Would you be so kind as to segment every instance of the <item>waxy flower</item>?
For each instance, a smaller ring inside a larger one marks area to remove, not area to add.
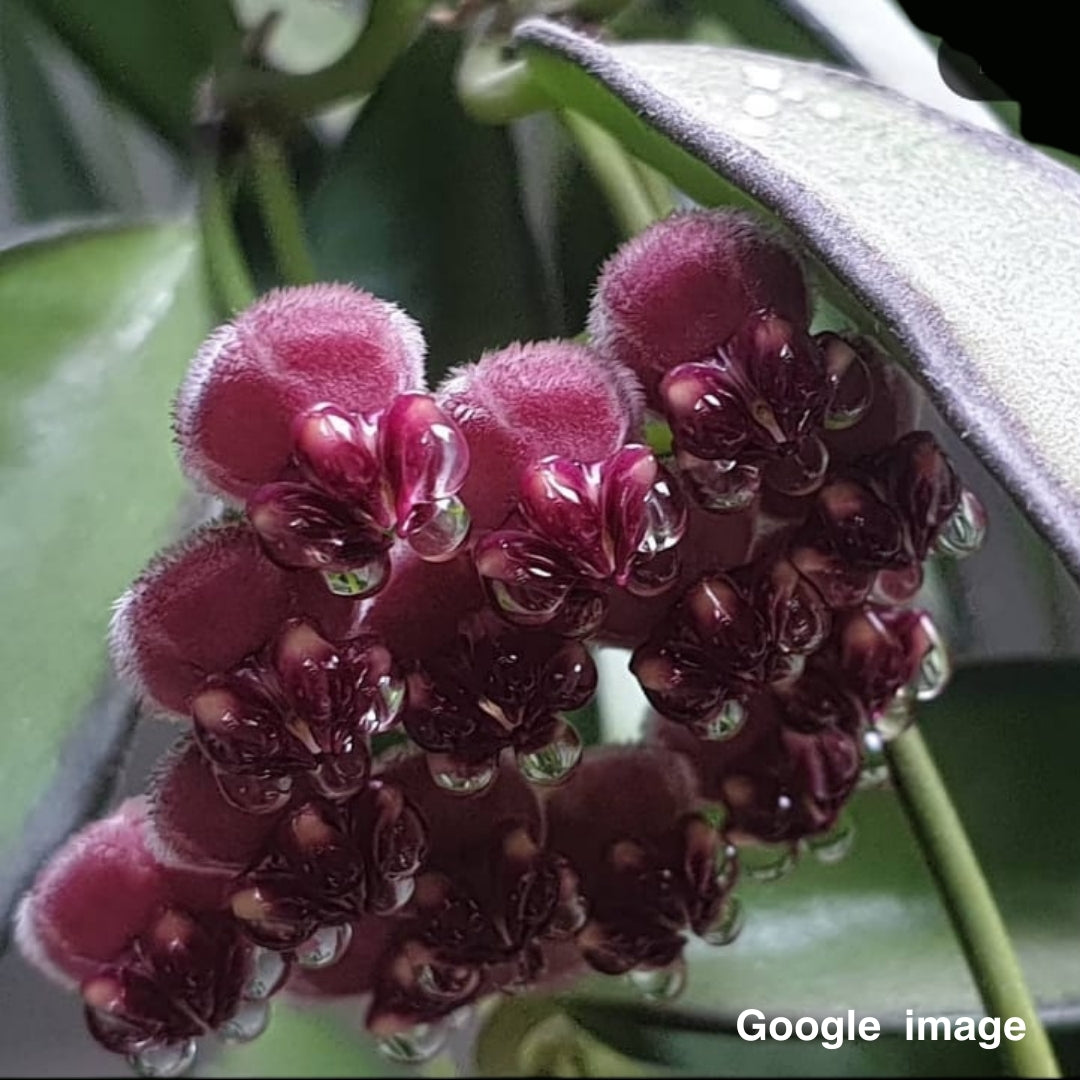
[[[540,784],[558,783],[575,767],[581,752],[580,738],[562,714],[588,705],[596,689],[595,663],[584,645],[544,630],[518,629],[504,625],[490,613],[482,613],[464,622],[455,643],[422,662],[408,677],[408,702],[403,725],[414,742],[428,752],[428,764],[437,785],[467,795],[485,787],[495,776],[501,751],[512,748],[525,778]]]
[[[298,417],[326,401],[349,413],[371,414],[385,410],[399,393],[423,389],[425,343],[418,325],[396,306],[347,284],[321,284],[272,290],[208,338],[193,361],[176,399],[175,426],[183,467],[195,482],[233,501],[245,502],[259,486],[282,479],[293,452],[292,428]]]
[[[296,477],[279,479],[258,488],[247,502],[247,513],[270,558],[284,567],[322,570],[331,591],[358,597],[370,595],[384,585],[390,566],[389,548],[400,537],[423,558],[438,561],[451,557],[464,541],[469,529],[469,516],[458,495],[469,469],[469,447],[456,423],[427,395],[413,393],[401,395],[382,413],[352,415],[326,403],[300,415],[293,425],[293,464]]]
[[[631,443],[603,461],[590,464],[558,457],[543,458],[523,473],[518,509],[526,528],[498,530],[483,537],[476,545],[476,564],[496,607],[507,620],[522,626],[548,626],[564,635],[579,637],[593,633],[602,623],[607,605],[607,593],[613,585],[647,597],[670,587],[679,571],[673,550],[685,530],[686,512],[674,482],[647,447]]]
[[[415,810],[398,786],[376,776],[354,797],[332,801],[320,795],[311,784],[298,783],[289,801],[275,812],[257,815],[242,812],[223,799],[208,762],[193,746],[180,744],[157,772],[150,790],[150,840],[159,858],[168,865],[186,869],[210,868],[226,877],[221,893],[245,937],[257,944],[294,955],[302,968],[323,968],[336,961],[349,943],[349,923],[367,914],[388,914],[401,908],[410,898],[426,846],[424,828]]]
[[[25,956],[64,985],[78,985],[91,1035],[107,1049],[128,1055],[137,1069],[153,1075],[175,1075],[195,1057],[196,1040],[211,1033],[243,1041],[259,1034],[267,1022],[267,998],[281,986],[288,972],[288,959],[264,953],[246,941],[223,905],[226,877],[215,873],[185,871],[162,865],[148,844],[145,800],[134,799],[70,839],[40,875],[20,908],[16,933]]]
[[[679,756],[658,748],[608,748],[587,756],[573,776],[548,799],[549,846],[564,855],[575,870],[588,905],[588,918],[576,937],[585,961],[606,975],[634,972],[643,989],[653,997],[675,996],[685,979],[681,958],[688,930],[717,945],[729,943],[738,933],[738,912],[729,895],[736,879],[736,860],[709,823],[699,814],[697,788],[693,772]]]

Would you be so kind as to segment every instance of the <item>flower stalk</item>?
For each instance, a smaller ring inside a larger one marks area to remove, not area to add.
[[[892,776],[914,832],[941,893],[954,928],[989,1015],[1003,1018],[1018,1017],[1025,1023],[1025,1038],[1015,1042],[1007,1040],[1001,1045],[1013,1075],[1020,1077],[1056,1077],[1061,1075],[1055,1055],[1001,915],[963,825],[920,731],[914,726],[888,745],[887,755]]]

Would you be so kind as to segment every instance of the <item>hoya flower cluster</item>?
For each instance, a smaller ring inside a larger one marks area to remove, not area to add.
[[[984,517],[932,436],[910,428],[911,390],[869,340],[809,330],[810,303],[798,260],[755,220],[736,214],[694,211],[659,223],[613,255],[595,289],[588,345],[557,341],[512,345],[459,368],[433,393],[424,387],[422,331],[395,306],[343,285],[273,291],[207,339],[178,394],[174,418],[182,462],[193,483],[225,499],[228,511],[157,557],[116,605],[113,658],[148,708],[185,730],[144,794],[74,837],[44,870],[20,910],[19,941],[34,963],[81,994],[92,1036],[151,1076],[180,1072],[206,1035],[246,1040],[262,1031],[274,992],[353,997],[387,1053],[412,1060],[436,1051],[462,1009],[488,994],[566,983],[588,970],[630,978],[653,997],[678,992],[688,933],[720,946],[736,936],[739,856],[756,847],[783,863],[804,844],[828,849],[871,746],[907,725],[913,702],[939,692],[949,670],[930,616],[911,607],[929,555],[961,555],[979,546]],[[596,646],[621,645],[656,715],[640,745],[584,749],[571,717],[597,694]]]

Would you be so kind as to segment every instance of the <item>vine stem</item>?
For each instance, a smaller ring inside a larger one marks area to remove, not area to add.
[[[348,97],[364,96],[375,88],[397,58],[411,43],[432,4],[432,0],[373,0],[366,24],[354,42],[337,60],[320,70],[308,73],[290,73],[253,66],[245,66],[222,74],[215,88],[223,107],[245,109],[264,104],[276,104],[295,114],[304,115]]]
[[[257,126],[247,131],[247,143],[257,200],[281,280],[290,285],[308,284],[317,280],[317,272],[307,244],[301,212],[289,171],[289,165],[279,140]]]
[[[1019,1017],[1025,1023],[1025,1038],[1014,1042],[1004,1038],[1001,1048],[1015,1076],[1022,1077],[1060,1077],[1060,1068],[1001,915],[961,821],[920,731],[913,726],[886,746],[890,770],[911,825],[936,882],[989,1016],[1002,1018]]]
[[[231,201],[227,193],[225,180],[217,172],[211,162],[206,162],[201,171],[199,221],[209,280],[219,307],[229,316],[246,307],[255,299],[256,291],[232,223],[231,212]]]

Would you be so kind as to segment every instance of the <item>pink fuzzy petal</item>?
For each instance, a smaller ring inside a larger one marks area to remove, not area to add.
[[[732,211],[696,211],[675,215],[658,222],[622,246],[605,265],[597,285],[589,321],[589,330],[597,350],[606,360],[632,369],[643,382],[650,404],[659,406],[658,384],[664,373],[677,365],[711,359],[751,313],[767,307],[797,325],[805,327],[808,317],[806,292],[798,262],[783,243],[751,216]]]
[[[133,939],[150,926],[164,905],[176,904],[194,910],[218,908],[223,898],[225,878],[212,874],[193,874],[164,867],[148,845],[147,804],[144,798],[128,799],[110,816],[93,823],[71,837],[44,867],[19,909],[15,934],[24,956],[49,977],[67,986],[80,982],[123,953]]]
[[[603,364],[588,348],[567,342],[546,341],[512,346],[483,356],[477,363],[458,368],[439,391],[437,399],[463,430],[470,449],[470,471],[461,493],[477,531],[503,526],[517,504],[522,469],[550,454],[587,463],[605,459],[635,433],[641,421],[640,392],[630,372]]]
[[[179,744],[160,764],[150,784],[148,838],[158,859],[170,865],[194,868],[219,867],[239,870],[261,853],[279,818],[276,814],[253,814],[237,809],[222,796],[211,765],[202,752],[193,744],[185,741]]]
[[[258,485],[280,479],[292,452],[292,425],[297,415],[326,400],[349,412],[373,413],[385,408],[397,393],[423,387],[424,342],[418,326],[397,307],[349,285],[319,284],[272,291],[211,335],[194,360],[176,401],[176,430],[185,471],[198,482],[234,499],[245,500]]]
[[[311,615],[327,635],[343,635],[352,623],[356,605],[351,600],[331,595],[317,575],[282,571],[263,555],[256,534],[245,524],[227,524],[199,529],[154,560],[118,602],[111,629],[110,646],[117,667],[153,705],[173,713],[186,713],[191,695],[207,676],[229,670],[247,656],[259,650],[291,614]]]

